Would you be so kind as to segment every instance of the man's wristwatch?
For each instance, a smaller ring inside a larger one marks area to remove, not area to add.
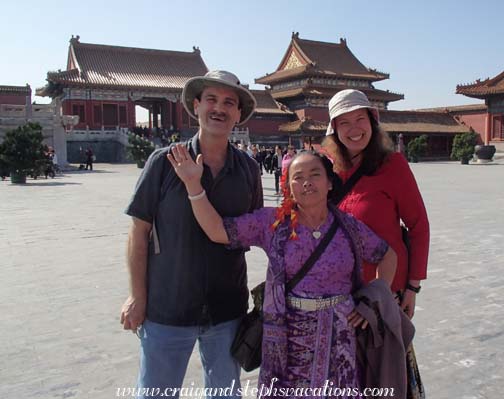
[[[406,286],[406,290],[407,289],[416,293],[417,295],[420,292],[421,288],[421,286],[416,287],[408,283]]]

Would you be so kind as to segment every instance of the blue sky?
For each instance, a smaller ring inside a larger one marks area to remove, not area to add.
[[[403,93],[406,99],[392,104],[389,109],[407,109],[477,103],[477,100],[454,94],[456,85],[494,76],[504,71],[503,33],[504,1],[439,1],[399,1],[328,1],[225,1],[221,0],[205,1],[104,1],[89,0],[80,2],[19,0],[15,2],[2,2],[0,32],[0,84],[13,85],[30,84],[33,89],[44,85],[47,71],[65,69],[70,36],[79,34],[82,42],[171,50],[192,51],[192,46],[198,46],[209,69],[227,69],[237,74],[242,81],[254,87],[254,79],[276,69],[289,44],[293,30],[299,32],[301,38],[322,41],[337,42],[343,36],[354,54],[367,66],[390,74],[390,79],[376,84],[377,88]]]

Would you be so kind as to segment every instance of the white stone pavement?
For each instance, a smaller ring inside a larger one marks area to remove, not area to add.
[[[134,386],[138,364],[138,340],[135,335],[122,330],[119,321],[119,309],[127,294],[127,276],[124,261],[125,244],[129,218],[122,214],[140,171],[132,165],[97,164],[95,172],[74,172],[49,180],[29,180],[26,186],[16,186],[7,181],[0,183],[0,397],[53,398],[115,398],[117,388]],[[422,163],[412,165],[426,202],[432,229],[429,276],[418,299],[416,348],[422,374],[429,398],[500,398],[504,380],[502,362],[504,352],[504,164],[464,166],[447,162],[443,163]],[[248,253],[250,286],[263,279],[266,263],[265,255],[257,248]],[[187,387],[192,382],[199,385],[202,380],[199,360],[196,354],[191,360],[186,379]],[[263,178],[267,206],[274,204],[272,175]],[[255,384],[256,373],[242,376]]]

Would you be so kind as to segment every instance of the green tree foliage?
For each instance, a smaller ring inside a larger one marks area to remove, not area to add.
[[[417,137],[409,142],[407,146],[407,152],[409,160],[413,162],[418,162],[419,158],[426,155],[428,147],[428,135],[422,135]]]
[[[478,134],[471,132],[467,132],[455,136],[452,147],[451,158],[455,160],[468,160],[473,157],[474,152],[474,148],[477,143]]]
[[[9,172],[24,175],[32,174],[39,169],[46,159],[45,154],[48,148],[43,143],[42,128],[40,124],[31,122],[24,125],[6,132],[5,139],[0,145],[0,167],[8,169]]]
[[[132,159],[139,164],[145,163],[148,158],[155,149],[155,145],[149,140],[133,133],[129,133],[128,142],[130,145],[128,152]]]

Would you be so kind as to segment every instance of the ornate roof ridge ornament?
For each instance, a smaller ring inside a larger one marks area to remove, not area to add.
[[[74,38],[74,35],[72,35],[70,41],[71,44],[73,45],[77,43],[80,43],[80,36],[78,35],[77,34]]]

